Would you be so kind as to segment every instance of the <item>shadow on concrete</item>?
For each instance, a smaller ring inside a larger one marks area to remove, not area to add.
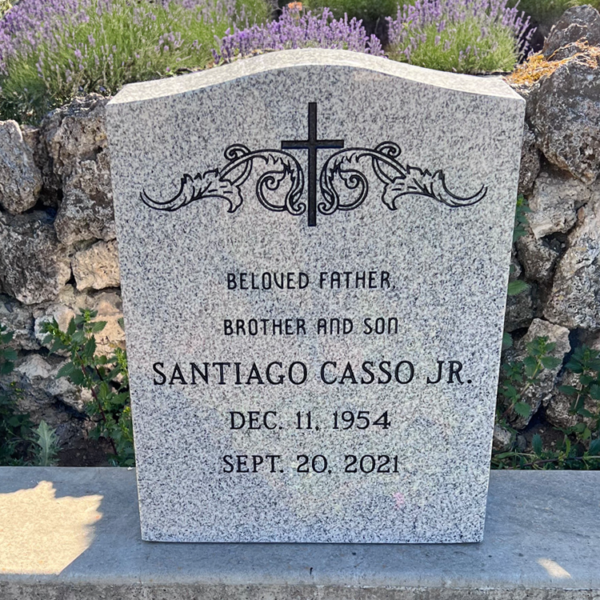
[[[562,472],[492,472],[485,540],[481,544],[447,545],[271,544],[183,544],[141,542],[134,470],[123,469],[65,468],[60,469],[18,468],[0,470],[0,589],[3,575],[52,577],[52,581],[121,583],[130,586],[144,585],[237,586],[330,586],[342,588],[517,589],[600,589],[600,564],[596,548],[600,535],[600,473]]]

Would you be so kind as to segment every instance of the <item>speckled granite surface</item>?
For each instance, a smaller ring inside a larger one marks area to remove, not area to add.
[[[108,124],[128,345],[143,539],[163,541],[298,542],[470,542],[482,539],[496,388],[519,161],[524,102],[500,81],[436,73],[344,51],[302,50],[266,55],[203,73],[163,81],[127,86],[108,106]]]

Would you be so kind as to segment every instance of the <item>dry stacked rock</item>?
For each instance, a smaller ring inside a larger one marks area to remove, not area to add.
[[[109,162],[104,124],[107,99],[93,95],[76,101],[49,114],[38,128],[21,127],[12,120],[0,124],[0,321],[15,333],[12,345],[19,353],[19,359],[10,380],[15,381],[22,390],[19,401],[21,409],[30,413],[35,422],[43,419],[56,428],[63,448],[76,448],[87,443],[87,432],[91,427],[85,416],[85,403],[89,398],[66,381],[55,377],[66,358],[49,354],[44,345],[43,323],[55,318],[63,328],[81,308],[98,310],[98,319],[108,322],[105,330],[97,335],[99,351],[109,352],[113,345],[124,345],[124,334],[118,323],[122,316],[119,286],[119,272],[113,213]]]
[[[508,79],[510,84],[527,99],[527,115],[521,167],[520,192],[526,196],[531,210],[527,235],[515,243],[513,278],[525,279],[531,287],[521,295],[509,299],[505,329],[515,333],[516,347],[508,353],[514,358],[523,357],[527,342],[541,334],[556,343],[555,355],[564,360],[576,346],[584,343],[600,350],[600,13],[589,5],[568,9],[546,39],[542,54],[533,58]],[[525,419],[515,414],[509,416],[515,428],[523,431],[533,419],[561,427],[574,425],[580,418],[569,414],[571,399],[558,392],[558,385],[573,383],[560,367],[544,375],[539,385],[528,390],[524,399],[532,408],[531,416]],[[498,431],[496,447],[507,444]]]

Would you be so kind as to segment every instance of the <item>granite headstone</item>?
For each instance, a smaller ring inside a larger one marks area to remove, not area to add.
[[[352,52],[311,49],[270,53],[196,74],[127,86],[108,104],[108,125],[130,372],[142,533],[144,540],[222,542],[475,542],[482,538],[525,103],[501,80],[435,72]]]

